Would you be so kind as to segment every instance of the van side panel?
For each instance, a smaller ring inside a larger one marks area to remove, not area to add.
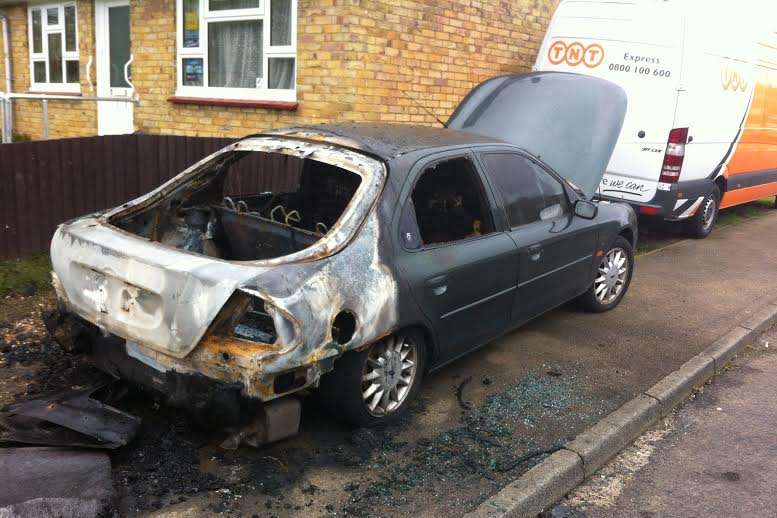
[[[738,142],[725,169],[727,189],[720,206],[728,207],[753,201],[768,196],[777,195],[777,33],[772,33],[757,44],[756,57],[751,77],[754,82],[751,107],[745,122]]]
[[[685,148],[685,156],[675,198],[675,207],[667,217],[673,219],[691,216],[707,195],[714,189],[714,179],[724,171],[724,165],[731,157],[741,134],[740,130],[751,106],[753,83],[749,79],[752,74],[752,59],[755,48],[754,37],[731,28],[739,26],[731,20],[736,13],[722,5],[712,6],[698,6],[705,11],[705,16],[693,16],[693,8],[686,18],[683,69],[678,105],[674,126],[689,128],[689,138]],[[738,16],[753,16],[746,11],[741,11]]]
[[[647,205],[655,198],[668,136],[674,121],[681,71],[683,17],[671,3],[615,2],[568,0],[560,4],[554,16],[540,51],[535,69],[570,72],[595,76],[614,82],[624,88],[628,96],[628,109],[619,140],[600,186],[599,195]]]

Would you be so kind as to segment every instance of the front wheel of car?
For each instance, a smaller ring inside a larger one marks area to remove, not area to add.
[[[719,215],[719,205],[721,197],[719,189],[716,186],[712,191],[704,197],[701,204],[694,215],[682,222],[684,233],[687,237],[695,239],[701,239],[705,238],[711,233]]]
[[[595,280],[586,293],[580,297],[578,301],[584,310],[591,312],[603,312],[615,308],[625,296],[630,284],[634,266],[634,258],[632,244],[620,235],[604,254],[597,268]]]
[[[391,421],[402,415],[416,396],[421,384],[425,363],[425,343],[420,333],[409,330],[395,333],[361,351],[349,352],[335,362],[334,370],[322,379],[319,391],[323,402],[333,417],[359,427],[372,426]]]

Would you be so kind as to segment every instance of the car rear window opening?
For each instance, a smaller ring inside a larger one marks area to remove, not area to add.
[[[334,165],[307,158],[302,158],[285,154],[254,151],[235,151],[216,161],[204,174],[195,175],[183,186],[143,210],[111,222],[119,228],[167,246],[226,260],[247,261],[270,259],[291,254],[309,247],[324,237],[340,218],[353,198],[361,182],[360,175]]]

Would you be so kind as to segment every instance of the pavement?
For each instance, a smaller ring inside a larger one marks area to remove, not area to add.
[[[547,514],[555,518],[579,518],[701,516],[712,518],[774,516],[777,508],[777,441],[775,437],[777,410],[777,328],[771,328],[735,360],[727,372],[715,378],[684,405],[643,435]]]
[[[321,412],[312,397],[305,402],[300,436],[263,449],[242,448],[232,453],[219,450],[219,438],[204,438],[194,433],[187,418],[157,405],[147,395],[138,395],[121,409],[143,417],[145,427],[137,440],[111,457],[120,513],[173,516],[221,514],[227,516],[463,516],[546,457],[542,452],[564,444],[686,362],[769,301],[777,300],[777,261],[773,236],[777,235],[777,211],[717,230],[706,240],[685,240],[639,257],[629,293],[616,310],[600,315],[585,314],[571,304],[557,309],[425,378],[418,402],[405,419],[395,425],[375,430],[350,430]],[[37,388],[44,380],[87,379],[75,363],[58,355],[23,354],[13,346],[7,348],[4,378],[0,379],[0,406],[18,396],[53,388],[52,382]],[[26,333],[25,348],[46,350],[35,334]],[[15,323],[6,331],[10,345],[20,340]],[[13,363],[14,355],[30,360]]]

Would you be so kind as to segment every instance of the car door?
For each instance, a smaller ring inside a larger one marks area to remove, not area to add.
[[[402,249],[398,255],[398,264],[417,304],[433,326],[437,338],[439,363],[451,360],[503,333],[509,324],[517,278],[515,243],[503,228],[494,225],[494,199],[471,155],[453,154],[435,158],[416,166],[404,189],[399,228]],[[468,233],[468,225],[476,228]],[[464,216],[456,209],[464,209]]]
[[[480,153],[479,157],[497,195],[501,196],[509,227],[509,234],[516,244],[519,277],[510,323],[517,325],[567,301],[585,291],[593,280],[594,260],[597,238],[597,229],[594,221],[576,217],[563,182],[547,168],[531,157],[511,150],[497,150]]]

